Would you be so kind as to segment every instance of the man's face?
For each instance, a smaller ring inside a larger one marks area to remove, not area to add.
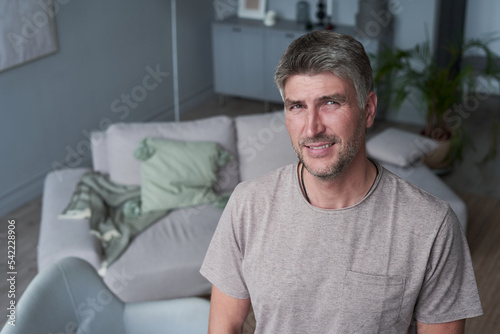
[[[371,92],[366,105],[375,104],[374,108],[369,107],[365,108],[367,112],[359,108],[354,87],[350,82],[344,81],[330,73],[322,73],[317,75],[293,75],[287,79],[284,90],[286,117],[286,125],[295,151],[309,173],[322,179],[331,179],[341,174],[351,163],[355,158],[364,153],[365,129],[373,124],[376,102],[376,96]]]

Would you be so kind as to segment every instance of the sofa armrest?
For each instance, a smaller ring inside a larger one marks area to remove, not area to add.
[[[432,172],[426,165],[421,162],[407,167],[401,167],[385,162],[380,162],[381,165],[393,173],[407,180],[437,197],[448,202],[459,220],[464,233],[467,228],[467,208],[465,202],[448,187],[448,185]]]
[[[108,157],[107,146],[107,139],[105,131],[93,131],[90,136],[91,140],[91,144],[92,160],[93,170],[99,172],[104,173],[109,173]]]
[[[45,178],[42,207],[42,212],[38,245],[38,254],[37,258],[38,270],[40,271],[52,263],[64,257],[77,257],[85,260],[96,268],[100,267],[101,258],[100,260],[101,247],[97,238],[89,232],[89,219],[60,219],[58,217],[67,206],[77,184],[83,175],[91,170],[84,168],[61,170],[49,173]]]

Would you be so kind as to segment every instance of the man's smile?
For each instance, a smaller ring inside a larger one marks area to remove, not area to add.
[[[306,145],[305,145],[306,147],[314,150],[327,148],[332,146],[335,144],[333,143],[328,143],[330,144],[325,144],[320,146]]]

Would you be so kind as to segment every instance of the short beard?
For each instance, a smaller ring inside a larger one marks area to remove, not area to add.
[[[307,138],[299,142],[299,146],[292,145],[297,155],[299,160],[310,174],[318,178],[326,181],[334,179],[343,174],[350,165],[358,153],[364,142],[363,140],[365,131],[364,123],[360,122],[356,132],[348,139],[346,145],[339,153],[338,160],[322,170],[313,170],[305,163],[303,155],[300,148],[315,142],[331,142],[342,147],[343,141],[338,137],[334,135],[332,136],[321,135],[310,138]]]

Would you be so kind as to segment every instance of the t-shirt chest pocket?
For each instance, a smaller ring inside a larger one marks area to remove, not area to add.
[[[397,333],[398,321],[403,298],[405,281],[403,277],[399,276],[382,276],[360,273],[352,271],[347,271],[345,281],[341,302],[340,327],[348,334],[355,333],[359,334],[366,333]]]

